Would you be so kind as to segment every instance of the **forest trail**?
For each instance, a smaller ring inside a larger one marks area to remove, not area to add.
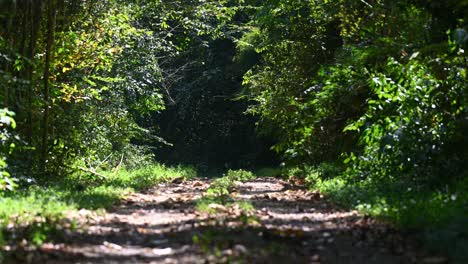
[[[79,212],[80,223],[86,223],[86,228],[66,234],[59,244],[48,243],[43,245],[37,250],[17,254],[15,263],[202,263],[380,263],[443,263],[443,259],[429,257],[419,250],[413,239],[403,235],[386,225],[367,217],[363,217],[353,211],[344,211],[326,201],[321,195],[273,178],[263,178],[238,184],[231,195],[236,199],[250,202],[255,209],[246,214],[239,206],[213,206],[218,212],[214,214],[202,213],[196,210],[196,202],[208,187],[211,181],[204,179],[197,179],[179,183],[161,184],[144,192],[133,194],[105,214],[99,215],[84,211]]]

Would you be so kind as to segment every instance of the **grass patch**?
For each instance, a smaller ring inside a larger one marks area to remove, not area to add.
[[[64,228],[74,228],[74,223],[65,219],[67,212],[82,209],[96,210],[108,208],[130,193],[153,186],[158,183],[169,181],[175,178],[190,178],[196,176],[196,171],[191,168],[178,167],[172,168],[161,165],[153,165],[139,169],[129,171],[123,169],[117,172],[100,172],[105,178],[98,178],[82,173],[78,173],[67,178],[45,186],[31,186],[0,197],[0,246],[8,241],[26,239],[35,244],[40,244],[52,238]]]
[[[424,233],[423,241],[429,249],[450,256],[455,263],[468,263],[468,179],[437,189],[428,188],[424,185],[403,180],[388,180],[352,182],[340,177],[322,177],[321,172],[316,170],[310,170],[306,178],[312,188],[318,190],[337,203],[351,209],[356,209],[362,213],[390,221],[396,226],[404,230],[418,230]]]
[[[257,177],[253,173],[248,171],[242,170],[230,170],[222,177],[214,180],[206,192],[206,195],[209,196],[219,197],[220,198],[224,196],[228,196],[233,189],[237,182],[243,182],[255,179]]]
[[[235,189],[236,182],[245,182],[256,178],[256,176],[251,172],[243,170],[230,170],[222,177],[214,180],[208,189],[207,189],[202,198],[198,199],[196,203],[196,209],[201,212],[212,214],[222,211],[228,212],[229,211],[240,211],[244,214],[251,212],[254,208],[250,202],[244,201],[237,201],[230,195]]]

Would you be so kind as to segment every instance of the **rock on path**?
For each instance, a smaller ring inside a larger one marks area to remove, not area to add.
[[[197,212],[195,208],[196,200],[200,198],[209,185],[210,181],[197,179],[177,184],[161,184],[142,193],[133,194],[103,215],[98,215],[84,211],[79,212],[78,219],[86,227],[76,232],[69,232],[60,243],[48,243],[35,250],[26,250],[6,263],[184,263],[379,263],[422,263],[435,260],[420,250],[414,240],[397,232],[389,226],[360,215],[356,212],[342,210],[326,201],[320,194],[292,186],[285,182],[274,178],[264,178],[244,183],[239,183],[232,195],[235,199],[251,202],[254,207],[254,212],[244,214],[238,210],[234,213],[228,210],[209,215]],[[446,260],[440,259],[440,264]]]

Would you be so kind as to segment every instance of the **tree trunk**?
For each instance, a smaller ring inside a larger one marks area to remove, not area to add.
[[[55,26],[56,13],[55,6],[55,0],[47,0],[47,28],[46,45],[46,49],[44,71],[43,82],[44,80],[44,88],[43,92],[44,102],[44,109],[42,135],[42,142],[41,165],[41,170],[44,174],[46,171],[46,165],[48,161],[49,124],[50,120],[50,111],[52,107],[52,103],[50,99],[50,66],[52,57],[54,40]]]
[[[9,44],[6,44],[10,47],[14,47],[15,42],[14,41],[15,38],[13,37],[11,32],[14,32],[13,28],[16,21],[17,4],[14,0],[11,4],[11,8],[9,11],[9,16],[6,27],[5,36],[5,41]],[[4,88],[4,98],[3,107],[8,108],[10,104],[10,92],[9,85],[5,85]],[[11,72],[11,63],[5,63],[5,72]]]
[[[42,17],[42,0],[32,0],[31,11],[31,17],[30,15],[31,23],[31,29],[27,57],[33,62],[36,51],[36,45],[40,28]],[[33,131],[33,122],[34,124],[33,115],[34,107],[32,101],[35,91],[36,83],[34,83],[33,76],[34,66],[32,63],[28,65],[27,72],[27,80],[30,81],[30,89],[27,95],[27,107],[28,111],[27,122],[27,134],[26,132],[27,141],[30,145],[32,143]]]

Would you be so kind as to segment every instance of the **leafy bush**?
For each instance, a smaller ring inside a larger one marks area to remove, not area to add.
[[[243,182],[247,181],[252,180],[256,177],[255,176],[252,172],[240,169],[238,170],[228,170],[228,171],[225,176],[227,178],[231,180],[232,181],[238,181]]]
[[[462,156],[463,150],[452,149],[448,151],[448,145],[459,127],[457,127],[458,121],[467,115],[466,103],[463,99],[464,87],[461,80],[449,78],[442,80],[438,79],[434,70],[423,62],[413,59],[406,64],[399,63],[391,57],[383,71],[372,74],[369,83],[374,95],[368,100],[368,109],[363,116],[344,129],[356,131],[360,134],[359,144],[364,147],[362,151],[351,155],[345,160],[349,166],[347,173],[350,177],[361,180],[371,177],[393,179],[400,177],[421,181],[429,180],[434,181],[445,181],[451,176],[460,175],[463,164],[459,161],[467,158]],[[456,72],[462,77],[465,71],[452,63],[450,72],[446,69],[444,73],[449,76]]]
[[[11,134],[8,128],[15,128],[16,126],[15,120],[13,119],[14,113],[5,109],[0,109],[0,194],[6,190],[12,191],[16,186],[15,179],[11,177],[10,173],[6,170],[7,166],[7,156],[10,154],[14,147],[14,144],[10,142]]]
[[[236,181],[245,182],[254,179],[255,175],[251,172],[243,170],[228,170],[228,172],[222,177],[214,180],[206,192],[207,196],[221,197],[225,197],[229,195],[230,191],[234,186]]]
[[[358,182],[350,182],[349,178],[344,175],[330,179],[323,179],[317,177],[318,171],[312,169],[306,178],[312,179],[310,187],[319,191],[333,201],[348,208],[355,209],[364,214],[387,220],[402,229],[422,230],[421,240],[431,249],[453,257],[459,263],[464,263],[468,258],[466,253],[468,249],[468,227],[466,218],[468,205],[468,184],[467,178],[458,181],[449,186],[435,190],[430,188],[411,183],[403,179],[398,181],[385,179],[370,179]]]

